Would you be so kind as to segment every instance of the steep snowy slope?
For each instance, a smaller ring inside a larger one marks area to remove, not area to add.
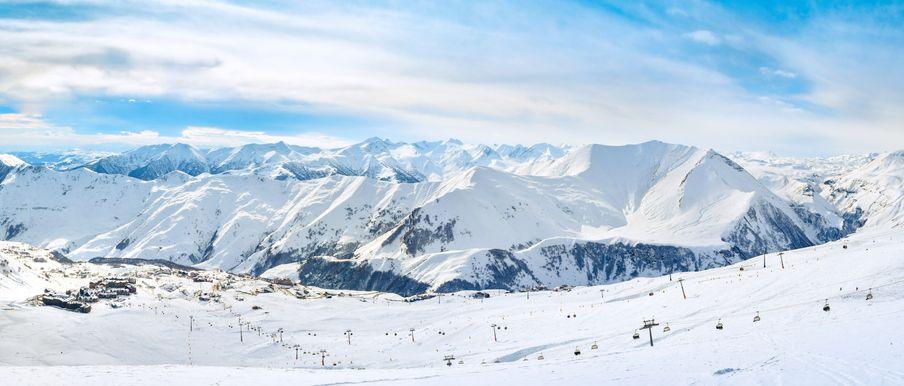
[[[904,228],[904,151],[897,151],[880,155],[868,163],[848,173],[843,174],[836,179],[825,180],[824,184],[827,188],[826,198],[844,213],[856,214],[858,219],[863,220],[863,227],[876,227],[894,229]]]
[[[902,217],[900,180],[904,179],[904,172],[901,165],[902,151],[888,153],[832,157],[823,159],[779,157],[768,153],[738,153],[733,156],[749,170],[766,186],[792,202],[792,206],[802,219],[827,230],[826,234],[819,235],[821,240],[831,240],[839,236],[833,229],[842,229],[841,234],[847,234],[865,225],[883,227],[900,226]]]
[[[2,182],[8,174],[16,169],[26,166],[27,164],[23,161],[15,156],[8,154],[0,154],[0,182]]]
[[[4,240],[18,240],[67,253],[90,241],[94,235],[114,229],[140,213],[156,189],[153,184],[118,175],[99,174],[85,169],[61,172],[39,167],[27,167],[7,176],[0,186],[0,233]]]

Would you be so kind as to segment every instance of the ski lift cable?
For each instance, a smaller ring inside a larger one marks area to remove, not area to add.
[[[764,312],[769,312],[809,305],[816,303],[821,303],[826,300],[846,298],[859,293],[869,292],[869,289],[848,291],[844,293],[821,298],[817,300],[813,300],[801,302],[768,308],[761,308],[757,311]],[[700,319],[680,319],[676,322],[671,323],[682,326],[687,325],[695,325],[709,321],[711,322],[714,318],[702,318]],[[904,283],[904,279],[886,283],[872,288],[872,289],[888,287],[892,285]],[[723,317],[728,316],[735,316],[742,315],[742,311],[736,311],[723,314]]]

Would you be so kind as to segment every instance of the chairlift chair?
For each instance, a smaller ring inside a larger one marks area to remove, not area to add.
[[[663,327],[663,332],[669,332],[670,330],[670,328],[667,322],[664,328]]]
[[[871,291],[871,289],[870,289],[866,297],[866,300],[871,300],[873,299],[873,295]]]
[[[757,322],[761,320],[761,318],[758,311],[757,310],[756,314],[753,319],[753,322]]]
[[[542,352],[537,358],[537,360],[544,360],[544,355],[543,357]]]
[[[576,347],[574,353],[575,356],[577,356],[581,354],[581,352],[579,348],[580,347]]]
[[[640,338],[640,335],[638,331],[636,329],[633,335],[633,339],[637,340],[638,339]]]
[[[723,329],[723,325],[721,321],[721,319],[720,318],[716,325],[716,329],[718,330],[722,330]]]
[[[598,349],[598,345],[596,341],[591,345],[591,349],[594,350]]]
[[[830,307],[827,298],[825,304],[823,307],[823,311],[828,312],[830,311]]]

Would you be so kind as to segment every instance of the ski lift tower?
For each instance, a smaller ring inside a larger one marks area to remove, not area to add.
[[[344,333],[345,336],[346,334],[347,340],[349,345],[351,345],[351,337],[353,334],[351,330],[349,329],[347,329]]]
[[[655,322],[655,317],[654,319],[648,320],[644,320],[644,326],[640,329],[647,329],[649,332],[650,345],[653,346],[652,332],[652,328],[659,325],[659,324]]]
[[[327,351],[323,349],[322,348],[319,352],[321,356],[321,365],[324,366],[325,366],[325,357],[328,356]]]

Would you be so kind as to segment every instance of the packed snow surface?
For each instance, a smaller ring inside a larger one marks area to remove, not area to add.
[[[68,264],[46,259],[47,252],[21,243],[0,243],[2,310],[0,314],[0,377],[4,384],[175,384],[198,385],[382,383],[401,384],[730,384],[904,384],[904,330],[899,329],[904,312],[904,233],[876,230],[817,246],[770,254],[720,268],[626,281],[607,285],[549,291],[517,292],[490,291],[486,299],[468,290],[408,303],[396,295],[372,292],[328,291],[312,287],[271,285],[261,279],[201,271],[210,281],[193,281],[177,270],[155,266]],[[33,304],[28,299],[46,289],[74,289],[98,278],[112,276],[136,277],[138,293],[125,299],[98,302],[91,313],[81,314]],[[650,331],[637,329],[653,318],[658,325]],[[203,301],[199,296],[217,294],[220,299]]]

